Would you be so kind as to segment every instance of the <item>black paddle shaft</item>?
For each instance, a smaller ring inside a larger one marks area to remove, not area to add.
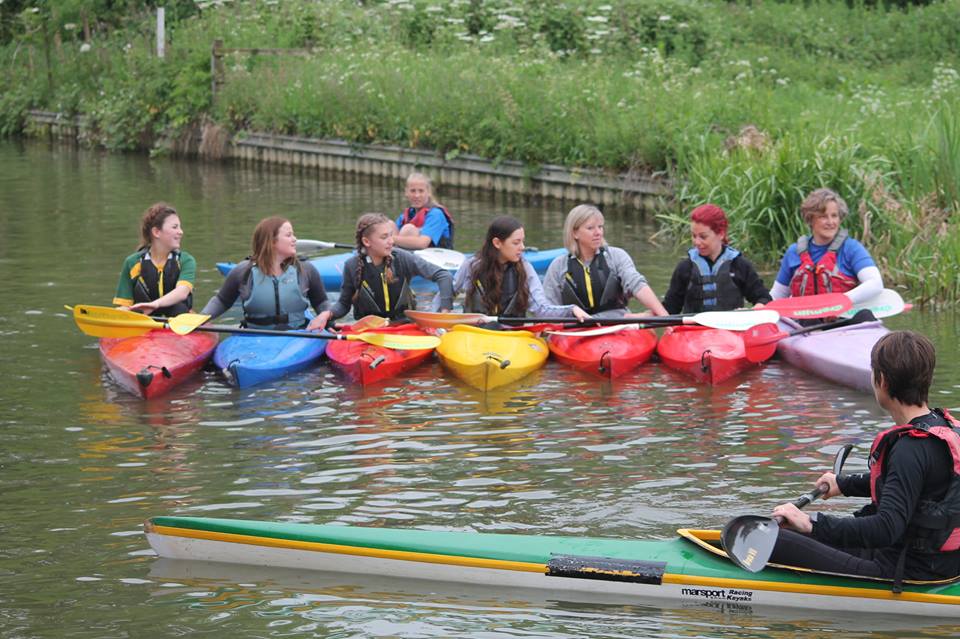
[[[758,572],[766,566],[774,549],[783,517],[767,517],[752,515],[742,515],[731,520],[724,526],[721,536],[721,543],[729,558],[740,567],[751,572]],[[826,484],[820,484],[816,489],[792,502],[796,507],[803,508],[818,497],[827,492],[828,488]],[[834,461],[833,470],[834,475],[839,475],[843,465],[853,446],[847,443],[838,450]]]

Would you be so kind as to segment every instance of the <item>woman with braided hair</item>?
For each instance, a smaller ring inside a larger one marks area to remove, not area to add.
[[[327,311],[317,316],[322,326],[332,319],[339,319],[352,309],[356,319],[369,315],[375,315],[393,320],[405,320],[404,310],[415,309],[415,298],[409,282],[418,275],[435,282],[439,288],[436,304],[446,312],[452,307],[453,292],[451,276],[447,271],[424,260],[411,252],[395,247],[396,226],[390,219],[379,213],[365,213],[358,219],[355,238],[357,254],[349,258],[344,264],[343,279],[339,300]]]
[[[501,216],[494,219],[488,229],[484,243],[478,252],[463,262],[454,279],[454,292],[467,291],[463,311],[495,315],[521,317],[531,313],[535,316],[574,317],[581,320],[589,319],[590,315],[577,305],[553,305],[548,302],[542,285],[532,265],[523,258],[525,233],[521,221],[509,216]]]

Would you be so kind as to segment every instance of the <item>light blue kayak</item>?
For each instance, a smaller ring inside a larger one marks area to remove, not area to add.
[[[339,291],[342,285],[343,269],[345,263],[354,253],[338,253],[309,259],[309,262],[318,270],[327,291]],[[443,267],[453,275],[456,271],[463,259],[463,254],[443,249],[423,249],[414,253],[433,263]],[[538,273],[544,273],[553,259],[566,253],[564,248],[545,250],[527,250],[523,257],[532,264]],[[416,276],[412,282],[413,289],[418,292],[436,291],[438,287],[432,282]],[[217,262],[217,269],[225,277],[236,264],[232,262]],[[453,254],[459,255],[459,259],[447,259]]]
[[[218,369],[222,370],[229,383],[240,388],[244,388],[273,380],[304,369],[316,363],[324,353],[329,340],[296,337],[293,331],[290,336],[232,335],[218,344],[213,356],[213,360]]]

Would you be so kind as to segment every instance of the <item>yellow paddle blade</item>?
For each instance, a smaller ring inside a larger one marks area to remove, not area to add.
[[[377,333],[362,333],[360,334],[347,334],[343,336],[346,340],[355,341],[362,341],[374,345],[397,350],[422,350],[433,349],[441,343],[438,337],[430,335],[419,336],[415,335],[401,335]]]
[[[81,331],[88,335],[99,337],[121,338],[142,335],[151,330],[164,328],[164,324],[156,321],[148,316],[130,311],[108,307],[85,305],[78,305],[73,308],[74,320]]]
[[[179,335],[186,335],[192,332],[197,328],[209,320],[211,316],[195,313],[183,313],[167,320],[167,326],[175,333]]]

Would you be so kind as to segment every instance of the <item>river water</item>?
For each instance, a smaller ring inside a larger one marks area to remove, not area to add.
[[[122,259],[136,246],[139,214],[154,200],[168,200],[180,210],[185,232],[184,247],[198,259],[197,301],[201,305],[221,282],[214,262],[245,257],[253,225],[264,215],[290,216],[299,237],[349,242],[357,214],[373,210],[395,213],[402,205],[402,184],[306,173],[82,151],[66,147],[4,142],[0,146],[0,334],[3,338],[0,467],[0,637],[236,636],[241,637],[709,637],[863,636],[871,634],[943,636],[960,632],[935,620],[870,619],[816,612],[578,604],[542,593],[157,561],[140,526],[147,517],[170,514],[435,529],[622,537],[670,537],[678,527],[719,527],[733,514],[761,513],[804,492],[843,442],[857,444],[847,469],[862,471],[871,436],[888,421],[869,395],[827,384],[775,360],[717,389],[699,386],[653,362],[612,385],[552,362],[516,387],[482,395],[447,377],[435,361],[414,370],[404,382],[362,390],[325,365],[303,374],[249,390],[235,390],[209,371],[162,399],[145,402],[125,393],[104,374],[95,340],[79,333],[63,304],[110,304]],[[458,219],[458,248],[472,251],[492,215],[508,211],[526,222],[528,244],[556,247],[567,206],[537,206],[480,195],[439,193]],[[918,329],[936,340],[940,358],[932,402],[950,408],[960,405],[956,313],[915,311],[888,320],[889,327]],[[648,243],[653,224],[633,214],[608,213],[608,240],[628,250],[661,295],[681,249]],[[849,512],[856,500],[839,499],[824,508]]]

